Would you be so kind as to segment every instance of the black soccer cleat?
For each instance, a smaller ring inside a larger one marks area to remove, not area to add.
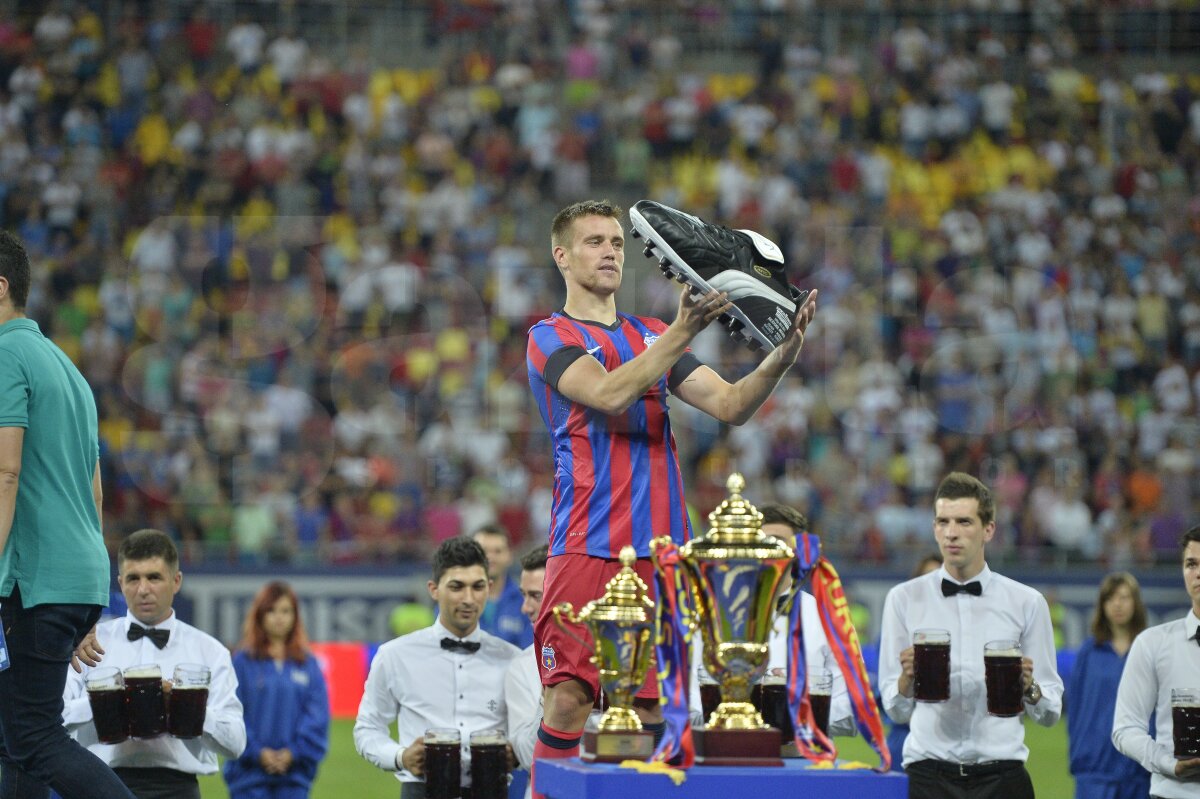
[[[715,290],[727,293],[734,309],[720,317],[733,337],[745,340],[752,350],[763,349],[771,351],[783,341],[791,327],[796,314],[809,292],[798,289],[787,282],[784,259],[778,246],[753,230],[736,230],[709,224],[696,217],[652,201],[644,200],[636,203],[629,211],[632,225],[632,236],[646,239],[645,255],[658,259],[663,273],[691,286],[694,294]]]

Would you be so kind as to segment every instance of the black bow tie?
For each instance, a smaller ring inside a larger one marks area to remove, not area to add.
[[[1200,627],[1198,627],[1196,632],[1194,636],[1192,636],[1190,640],[1194,639],[1197,643],[1197,645],[1200,645]]]
[[[943,595],[947,597],[963,592],[976,596],[981,596],[982,590],[982,584],[978,581],[974,581],[964,584],[959,584],[947,579],[943,579],[941,585]]]
[[[481,644],[478,642],[466,641],[462,641],[447,637],[444,637],[441,641],[441,648],[445,650],[454,651],[461,651],[469,654],[477,652],[480,648]]]
[[[149,629],[132,622],[126,635],[129,641],[135,641],[144,637],[148,637],[154,643],[157,648],[162,649],[169,641],[170,631],[166,629]]]

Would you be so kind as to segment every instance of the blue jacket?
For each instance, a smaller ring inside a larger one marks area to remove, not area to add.
[[[243,650],[233,655],[233,666],[238,679],[237,695],[243,704],[247,738],[246,748],[237,760],[226,761],[223,775],[233,797],[252,787],[288,785],[310,787],[328,747],[330,711],[325,681],[316,659],[310,656],[302,664],[286,659],[280,668],[272,659],[255,659]],[[260,754],[264,747],[275,749],[289,749],[293,756],[293,767],[284,775],[268,775],[261,767]]]
[[[1113,745],[1111,739],[1117,691],[1126,659],[1118,655],[1109,643],[1098,643],[1090,636],[1080,646],[1067,684],[1066,699],[1070,773],[1078,779],[1087,778],[1102,780],[1106,783],[1123,783],[1136,787],[1133,792],[1146,797],[1149,793],[1149,774],[1135,761],[1121,754]]]
[[[498,600],[488,602],[480,621],[480,626],[483,630],[523,649],[533,643],[533,629],[528,619],[522,612],[523,596],[517,583],[509,576]]]

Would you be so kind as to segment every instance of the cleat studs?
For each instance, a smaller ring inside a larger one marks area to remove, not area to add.
[[[647,244],[643,250],[644,256],[649,257],[653,257],[654,249],[653,245]]]
[[[640,238],[641,234],[635,226],[631,231],[631,236],[634,238]]]

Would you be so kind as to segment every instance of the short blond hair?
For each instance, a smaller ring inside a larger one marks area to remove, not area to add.
[[[552,248],[561,246],[565,248],[570,245],[569,237],[575,220],[588,216],[597,216],[613,218],[619,222],[623,214],[623,208],[606,199],[601,200],[589,200],[578,202],[564,208],[557,213],[552,223],[551,236]]]

